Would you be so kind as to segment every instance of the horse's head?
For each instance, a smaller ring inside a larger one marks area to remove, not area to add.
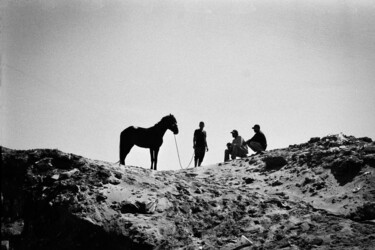
[[[174,134],[178,134],[179,130],[177,125],[177,121],[173,115],[171,114],[163,118],[168,129],[172,131]]]

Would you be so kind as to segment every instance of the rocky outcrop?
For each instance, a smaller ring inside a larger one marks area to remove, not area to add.
[[[374,144],[370,138],[357,138],[341,135],[333,135],[321,138],[316,137],[305,143],[267,152],[263,155],[255,155],[216,165],[178,171],[157,171],[131,166],[123,166],[89,159],[55,150],[32,150],[20,151],[2,148],[2,243],[5,249],[242,249],[371,249],[375,244],[375,171],[373,162]]]

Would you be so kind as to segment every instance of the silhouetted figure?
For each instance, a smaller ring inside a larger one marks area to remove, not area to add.
[[[247,155],[248,151],[246,143],[244,139],[240,136],[239,135],[237,130],[234,130],[231,132],[234,139],[233,139],[232,143],[227,143],[227,149],[225,150],[225,154],[224,161],[228,161],[229,160],[229,156],[231,156],[231,159],[236,159],[236,157],[244,157]]]
[[[263,154],[267,147],[267,143],[265,135],[260,131],[260,127],[257,123],[256,125],[254,125],[252,129],[254,130],[255,134],[251,139],[246,142],[249,147],[257,154]]]
[[[199,125],[199,129],[196,129],[194,133],[193,142],[194,154],[195,154],[194,158],[195,162],[195,167],[200,166],[204,158],[206,150],[208,152],[207,137],[206,131],[203,130],[205,125],[204,122],[200,122]]]
[[[174,116],[170,114],[170,115],[163,117],[160,122],[152,127],[148,128],[143,128],[131,126],[122,131],[120,135],[120,143],[119,150],[120,164],[125,165],[125,159],[128,154],[133,146],[136,145],[143,148],[149,148],[151,157],[151,169],[157,170],[157,160],[159,149],[163,142],[163,137],[167,129],[171,130],[174,134],[178,134],[178,129],[177,122]]]

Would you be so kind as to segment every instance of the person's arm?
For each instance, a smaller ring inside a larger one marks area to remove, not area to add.
[[[207,135],[206,131],[204,131],[205,137],[205,143],[206,151],[208,151],[207,137]]]
[[[196,131],[194,132],[193,141],[193,148],[195,148],[196,140]]]
[[[255,134],[252,138],[247,141],[246,142],[247,145],[249,145],[251,141],[252,142],[254,140],[255,136]]]
[[[241,144],[241,145],[247,148],[247,144],[245,140],[243,138]]]
[[[265,146],[267,146],[267,142],[266,138],[264,134],[262,134],[264,141]]]

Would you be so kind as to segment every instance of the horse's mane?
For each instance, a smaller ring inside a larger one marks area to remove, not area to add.
[[[162,118],[156,125],[158,125],[170,123],[177,122],[177,121],[173,115],[171,114],[169,115],[168,115]]]

